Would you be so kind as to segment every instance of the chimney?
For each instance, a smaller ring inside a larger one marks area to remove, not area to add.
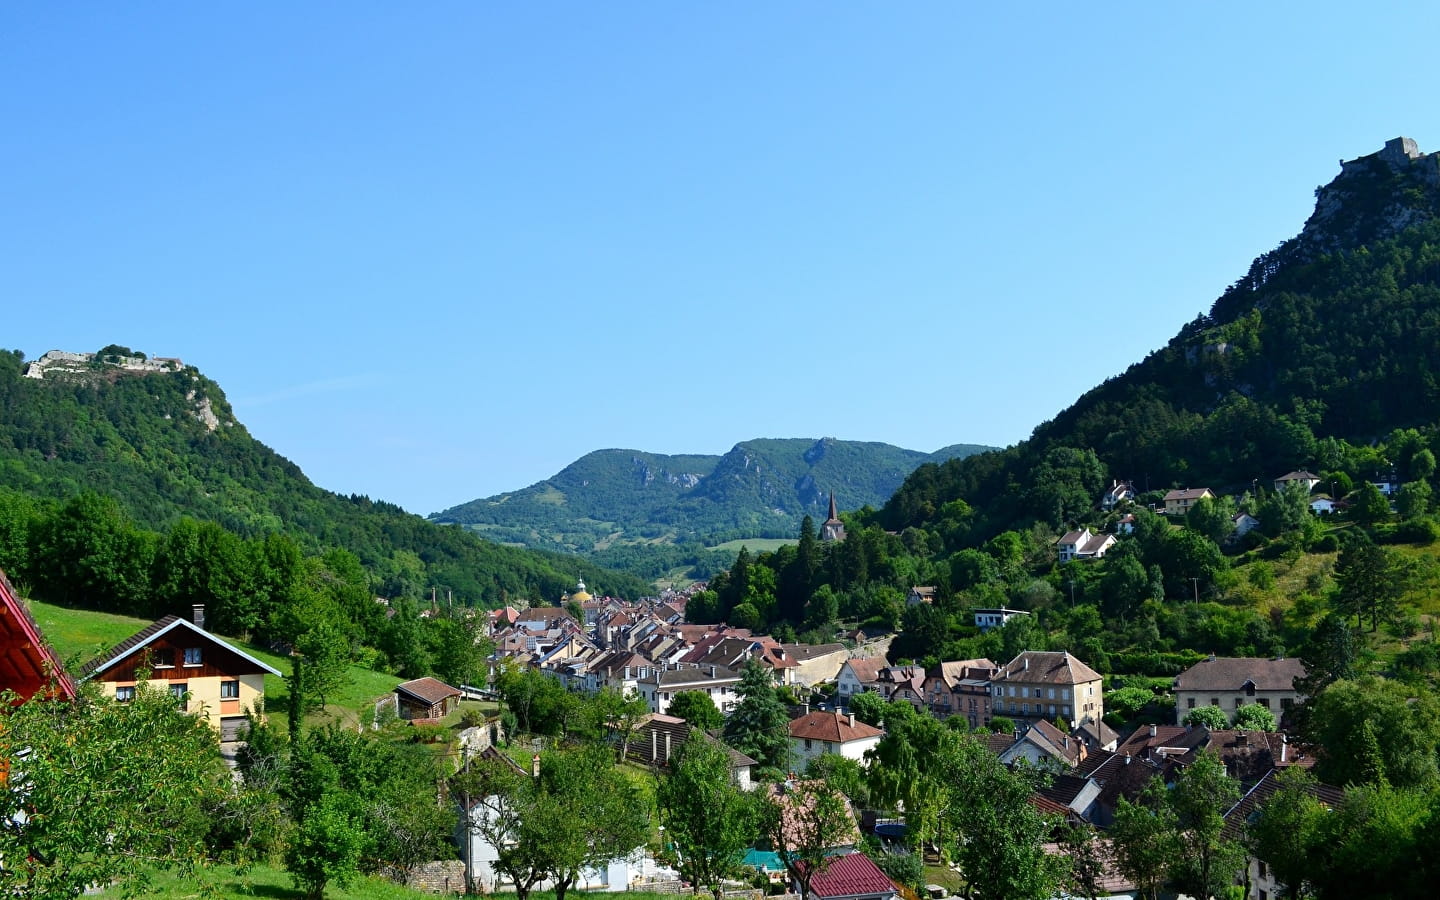
[[[1153,738],[1157,736],[1157,725],[1151,724],[1149,728],[1149,736]]]
[[[1028,664],[1029,660],[1028,657],[1024,657],[1022,661],[1022,670],[1028,671]]]
[[[808,716],[810,709],[809,704],[807,701],[803,706],[803,715]]]
[[[659,758],[658,753],[658,732],[652,728],[650,733],[651,735],[651,758],[652,762],[658,762]]]
[[[532,777],[538,779],[540,775],[540,765],[541,759],[540,755],[537,753],[532,756]]]
[[[1288,743],[1288,737],[1282,733],[1281,738],[1281,747],[1280,762],[1283,763],[1287,761]]]
[[[1124,758],[1124,764],[1128,766],[1131,762],[1131,756],[1128,752]]]
[[[203,629],[205,625],[204,604],[192,604],[192,612],[193,624],[197,627]]]
[[[716,670],[717,672],[716,666],[712,665],[709,668],[709,674],[712,679],[716,677]]]
[[[667,731],[664,736],[665,754],[665,761],[668,765],[671,755],[671,734]]]
[[[850,728],[854,728],[856,723],[855,714],[854,716],[853,712],[848,715],[848,720]]]

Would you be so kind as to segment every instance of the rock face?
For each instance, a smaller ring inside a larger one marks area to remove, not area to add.
[[[1246,275],[1238,281],[1216,302],[1210,317],[1223,322],[1249,306],[1247,297],[1260,289],[1283,268],[1312,262],[1323,256],[1364,246],[1396,236],[1406,228],[1435,219],[1440,206],[1440,152],[1422,153],[1413,138],[1399,137],[1387,141],[1380,151],[1350,160],[1341,160],[1341,171],[1330,183],[1316,188],[1316,206],[1299,234],[1256,258]]]
[[[1315,209],[1296,241],[1295,254],[1301,260],[1390,237],[1407,227],[1432,219],[1440,196],[1440,153],[1422,154],[1413,139],[1400,137],[1391,140],[1377,153],[1342,162],[1340,174],[1327,185],[1317,189]]]

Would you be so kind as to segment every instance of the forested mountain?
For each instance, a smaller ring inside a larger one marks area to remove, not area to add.
[[[313,485],[299,468],[251,436],[235,417],[220,387],[193,367],[175,366],[157,371],[131,371],[97,360],[72,362],[47,370],[42,378],[28,377],[22,352],[0,352],[0,490],[41,500],[65,501],[86,490],[112,496],[139,527],[164,532],[184,516],[215,523],[241,538],[286,533],[309,555],[336,548],[352,551],[370,573],[374,591],[390,597],[453,593],[458,602],[489,604],[523,598],[553,602],[581,576],[604,592],[638,597],[649,589],[644,582],[574,558],[498,546],[456,529],[434,525],[391,504],[359,496],[343,497]],[[128,349],[111,347],[110,357],[130,357]]]
[[[724,455],[667,455],[609,448],[589,453],[549,479],[514,492],[469,502],[433,515],[432,521],[462,524],[498,541],[590,554],[618,545],[642,543],[709,545],[737,538],[794,538],[805,515],[824,519],[831,491],[840,509],[882,504],[910,472],[923,463],[945,461],[990,449],[961,443],[927,454],[886,444],[823,439],[760,439],[742,442]]]
[[[1030,439],[1003,451],[918,468],[885,506],[877,520],[888,529],[943,525],[959,546],[975,546],[994,534],[1038,522],[1059,528],[1076,521],[1092,507],[1106,479],[1130,479],[1141,489],[1205,485],[1217,490],[1247,488],[1299,467],[1365,478],[1391,473],[1410,479],[1409,458],[1383,458],[1369,447],[1396,429],[1431,429],[1440,421],[1440,388],[1436,374],[1440,339],[1440,154],[1420,155],[1408,139],[1396,139],[1380,152],[1344,163],[1341,174],[1317,192],[1317,206],[1301,234],[1258,258],[1245,276],[1224,292],[1208,313],[1185,325],[1167,346],[1082,396],[1054,419],[1038,426]]]

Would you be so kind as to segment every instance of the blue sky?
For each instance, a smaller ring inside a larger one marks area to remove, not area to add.
[[[956,442],[1013,444],[1090,387],[1162,345],[1265,251],[1297,232],[1337,165],[1403,134],[1440,150],[1430,64],[1440,7],[1311,3],[1117,4],[832,3],[607,3],[3,4],[0,20],[0,345],[35,357],[49,349],[92,350],[113,342],[192,363],[220,383],[246,426],[326,488],[391,500],[422,514],[543,479],[593,448],[718,453],[747,438],[833,436],[931,450]]]

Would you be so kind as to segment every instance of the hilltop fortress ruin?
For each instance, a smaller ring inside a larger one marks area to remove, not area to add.
[[[148,358],[143,355],[127,355],[112,353],[77,353],[59,350],[52,350],[27,365],[24,375],[29,378],[42,379],[48,374],[60,374],[81,375],[91,373],[98,367],[112,368],[139,374],[183,371],[184,365],[180,359],[159,357]]]

